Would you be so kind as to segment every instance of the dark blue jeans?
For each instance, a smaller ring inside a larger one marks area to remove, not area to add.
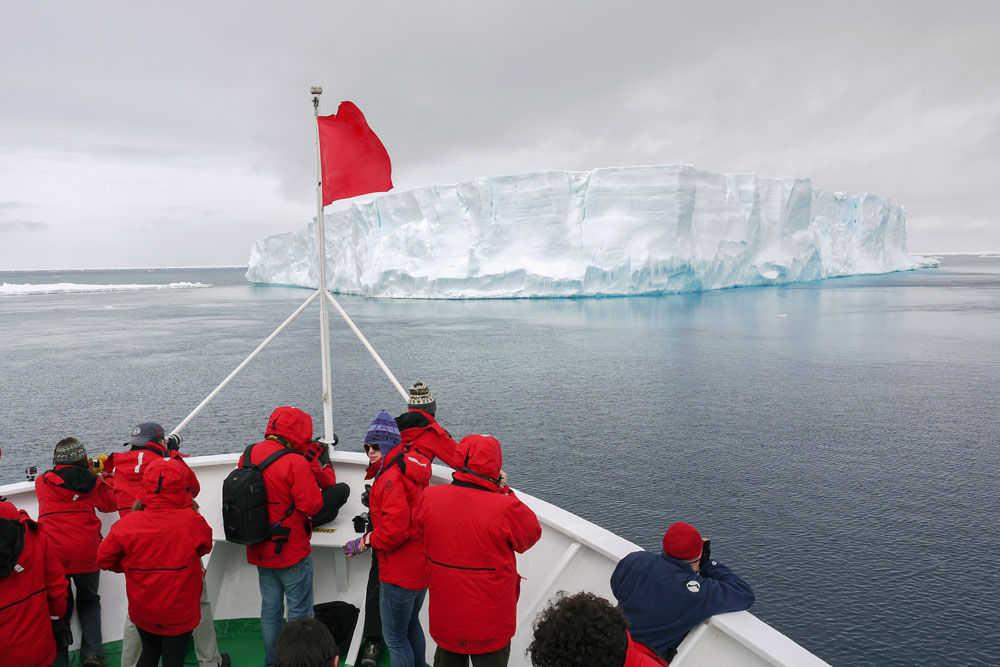
[[[100,571],[67,575],[67,618],[71,617],[75,606],[81,626],[81,658],[92,655],[104,656],[102,637],[100,596],[98,590]],[[53,667],[66,667],[68,663],[68,651],[59,651],[57,655]],[[77,592],[74,597],[74,586]]]
[[[268,568],[258,566],[259,585],[262,598],[261,617],[261,625],[265,651],[265,664],[269,666],[274,664],[276,643],[284,622],[285,600],[288,607],[288,620],[313,617],[313,562],[310,554],[299,562],[286,568]]]
[[[421,667],[425,666],[426,641],[418,616],[426,594],[426,589],[414,591],[389,583],[381,582],[380,587],[380,608],[383,638],[390,653],[390,660],[392,667]]]

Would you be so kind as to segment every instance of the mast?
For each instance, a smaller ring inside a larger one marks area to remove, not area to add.
[[[321,316],[320,326],[322,381],[322,399],[324,422],[324,435],[322,440],[332,446],[338,442],[333,429],[328,304],[332,304],[337,311],[369,352],[404,401],[408,399],[408,394],[347,313],[327,290],[326,274],[325,221],[323,213],[322,170],[322,159],[319,129],[319,97],[322,93],[322,88],[314,85],[311,89],[316,128],[317,182],[317,244],[319,275],[318,289],[209,394],[171,433],[176,435],[184,428],[255,358],[315,300],[319,297]]]
[[[328,311],[328,298],[326,274],[326,251],[322,185],[322,165],[319,134],[319,97],[322,93],[322,87],[314,86],[311,89],[315,120],[315,134],[317,177],[316,197],[317,201],[317,245],[319,274],[320,308],[320,330],[322,381],[322,398],[324,429],[324,442],[334,444],[333,422]]]

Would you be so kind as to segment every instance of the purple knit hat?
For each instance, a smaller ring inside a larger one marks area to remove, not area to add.
[[[381,451],[385,457],[391,450],[400,445],[401,441],[401,437],[399,429],[393,417],[387,411],[382,410],[370,425],[366,433],[364,443],[376,443]]]

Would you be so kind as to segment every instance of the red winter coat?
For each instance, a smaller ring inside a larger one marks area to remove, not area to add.
[[[119,515],[123,517],[131,511],[131,506],[137,498],[145,467],[151,461],[167,457],[181,462],[188,471],[186,475],[186,482],[192,498],[196,497],[200,491],[200,484],[195,474],[183,460],[183,455],[175,450],[171,450],[154,442],[149,442],[141,447],[134,447],[128,451],[113,454],[110,458],[110,468],[113,472],[113,484]],[[104,466],[109,467],[107,461]]]
[[[475,655],[499,650],[508,644],[515,632],[517,600],[519,596],[520,578],[516,570],[515,552],[522,553],[540,539],[541,529],[535,514],[507,488],[501,489],[493,480],[499,476],[501,461],[500,444],[491,436],[469,435],[459,443],[459,450],[469,466],[455,471],[452,485],[431,487],[425,491],[415,513],[415,522],[423,542],[430,568],[429,585],[430,633],[439,646],[456,653]]]
[[[385,464],[373,483],[369,498],[369,506],[373,530],[368,537],[368,542],[375,550],[378,561],[380,582],[394,584],[410,590],[420,590],[426,588],[426,557],[419,539],[413,537],[412,512],[420,498],[423,489],[427,487],[431,474],[430,463],[416,452],[402,452],[397,446],[384,458]]]
[[[665,661],[654,653],[651,649],[640,643],[633,640],[630,634],[626,631],[628,642],[627,650],[623,667],[669,667]]]
[[[450,467],[455,468],[462,466],[463,461],[456,461],[456,450],[457,444],[447,431],[438,423],[433,415],[412,407],[409,411],[396,418],[397,425],[400,431],[403,447],[411,451],[416,451],[433,464],[435,457]]]
[[[66,614],[67,584],[62,566],[45,536],[25,512],[17,510],[11,503],[0,501],[0,519],[10,519],[24,526],[23,546],[17,559],[17,566],[5,577],[0,577],[0,664],[22,667],[39,667],[51,665],[57,656],[50,618],[61,618]]]
[[[97,571],[97,551],[102,538],[102,524],[95,511],[114,512],[117,506],[111,486],[105,480],[97,478],[88,468],[74,465],[59,465],[35,479],[35,485],[38,504],[39,524],[68,574],[84,573]]]
[[[283,543],[273,539],[247,546],[247,559],[250,564],[271,568],[284,568],[299,562],[311,553],[310,537],[312,528],[311,516],[321,509],[323,502],[321,492],[309,462],[302,456],[293,452],[277,459],[263,471],[265,492],[268,500],[269,519],[272,524],[278,524],[291,530]],[[253,446],[251,453],[251,463],[258,464],[273,453],[283,449],[283,444],[273,440],[265,440]],[[244,460],[241,455],[238,465],[242,466]],[[288,512],[294,502],[294,509]]]
[[[190,470],[181,460],[159,458],[144,466],[143,482],[139,498],[146,506],[143,510],[129,513],[114,524],[99,548],[98,559],[101,568],[125,574],[129,616],[137,627],[154,634],[172,636],[183,634],[194,629],[200,621],[200,599],[202,591],[203,573],[200,558],[212,550],[212,530],[203,517],[192,508],[187,476]]]

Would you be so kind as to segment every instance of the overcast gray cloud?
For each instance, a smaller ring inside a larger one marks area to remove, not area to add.
[[[0,228],[0,268],[243,264],[254,238],[303,226],[315,213],[313,126],[308,86],[324,85],[323,113],[333,113],[339,100],[351,99],[360,106],[392,155],[397,189],[449,182],[490,174],[655,163],[688,163],[709,170],[809,177],[823,189],[885,193],[907,207],[910,247],[917,251],[1000,250],[996,213],[1000,205],[1000,40],[995,39],[1000,2],[855,2],[529,2],[477,3],[450,1],[355,3],[322,1],[244,2],[21,2],[4,9],[5,38],[0,44],[0,200],[32,205],[31,216],[15,215],[45,226],[30,234],[11,225],[13,210]]]

